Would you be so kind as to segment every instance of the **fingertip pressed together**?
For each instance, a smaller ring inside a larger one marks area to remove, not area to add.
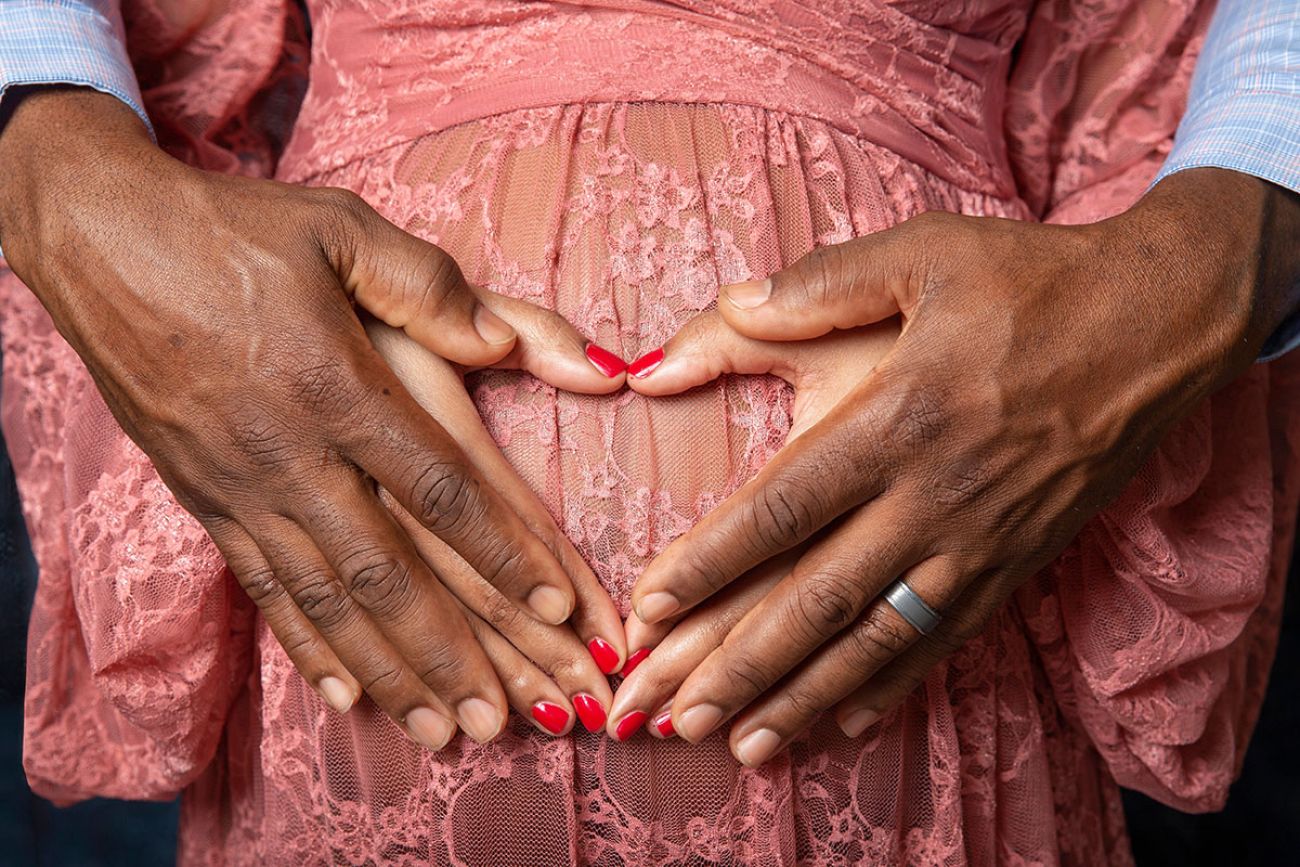
[[[672,737],[675,733],[674,727],[672,719],[671,709],[667,709],[655,716],[651,723],[660,738],[666,738]]]
[[[588,343],[585,349],[586,356],[592,365],[603,374],[608,377],[613,378],[628,369],[628,364],[620,357],[614,353],[594,343]]]
[[[567,620],[572,610],[572,603],[568,596],[558,589],[547,585],[543,585],[536,588],[529,593],[527,601],[529,607],[544,622],[554,625],[562,624]]]
[[[637,358],[627,366],[627,372],[629,376],[638,379],[644,378],[650,374],[663,363],[665,356],[664,349],[660,347]]]
[[[541,701],[534,704],[530,709],[531,715],[546,731],[554,735],[562,734],[568,726],[569,720],[569,712],[562,707],[551,702]]]
[[[456,726],[451,720],[431,708],[420,707],[408,712],[405,721],[406,728],[414,740],[433,751],[439,751],[448,743],[455,732]]]
[[[329,705],[339,713],[346,714],[354,704],[356,699],[356,692],[341,679],[331,676],[326,676],[319,681],[318,688],[322,696]]]
[[[579,694],[574,696],[572,700],[578,716],[584,727],[590,732],[595,733],[603,730],[607,721],[606,711],[601,703],[593,697],[586,694]]]
[[[618,651],[608,642],[601,638],[597,637],[590,640],[587,646],[593,658],[602,672],[607,675],[612,674],[618,670],[620,660]]]
[[[641,728],[649,716],[645,712],[637,710],[629,713],[620,719],[615,728],[614,736],[617,741],[625,741]]]
[[[651,650],[648,648],[642,648],[629,655],[621,673],[624,678],[629,677],[635,668],[641,664],[650,654]]]

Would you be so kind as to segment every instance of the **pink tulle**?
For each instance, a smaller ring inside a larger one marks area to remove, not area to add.
[[[3,417],[42,574],[30,636],[25,765],[35,789],[64,803],[93,795],[156,799],[184,791],[184,864],[1121,864],[1129,861],[1117,783],[1195,811],[1220,806],[1240,763],[1268,677],[1300,484],[1299,366],[1291,359],[1253,368],[1174,429],[1127,489],[966,648],[940,667],[899,711],[853,741],[825,720],[764,769],[741,769],[718,736],[699,746],[641,738],[622,745],[586,733],[552,740],[518,719],[489,747],[460,739],[438,756],[417,748],[368,702],[339,718],[302,682],[205,537],[110,417],[85,370],[29,292],[8,273],[0,282],[4,358]],[[585,334],[629,359],[653,347],[714,300],[718,284],[773,272],[813,247],[882,229],[928,208],[1068,223],[1102,219],[1137,199],[1167,151],[1209,11],[1207,3],[1130,0],[927,2],[735,0],[557,2],[318,2],[307,99],[276,172],[281,179],[354,188],[393,221],[451,251],[472,281],[560,310]],[[491,432],[622,606],[641,568],[774,454],[788,429],[789,390],[770,378],[732,378],[674,399],[560,394],[523,375],[493,371],[468,383]],[[128,10],[133,49],[162,141],[178,155],[215,170],[271,174],[302,79],[300,25],[277,0],[216,6],[159,0]]]

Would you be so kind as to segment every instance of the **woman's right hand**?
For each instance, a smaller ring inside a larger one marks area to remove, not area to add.
[[[576,599],[567,569],[447,431],[416,402],[373,349],[353,308],[354,303],[450,360],[471,365],[494,364],[525,349],[444,252],[394,227],[352,194],[201,172],[172,159],[152,144],[140,120],[117,99],[82,88],[38,90],[20,98],[0,137],[0,242],[15,273],[34,291],[85,364],[118,422],[152,461],[178,501],[200,521],[303,675],[337,708],[348,708],[362,689],[417,740],[438,749],[460,726],[478,740],[492,739],[505,719],[506,696],[469,625],[377,495],[381,486],[513,605],[546,623],[563,623]],[[616,390],[624,381],[587,369],[594,390]],[[580,347],[570,349],[569,365],[587,364]]]
[[[373,345],[418,402],[452,435],[491,485],[504,496],[531,531],[546,544],[572,578],[577,603],[569,624],[550,625],[524,615],[444,542],[418,524],[400,505],[388,498],[388,504],[432,571],[463,605],[471,627],[500,678],[511,706],[548,735],[568,734],[577,716],[589,731],[602,731],[613,698],[606,675],[619,670],[626,658],[623,624],[609,595],[531,489],[521,479],[487,431],[464,386],[463,373],[398,330],[370,320],[366,326]],[[582,358],[583,339],[557,314],[514,299],[492,295],[494,308],[520,332],[519,351],[498,365],[526,369],[570,391],[605,391],[605,383]]]

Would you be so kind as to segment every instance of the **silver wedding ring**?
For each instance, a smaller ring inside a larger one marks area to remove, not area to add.
[[[901,579],[892,584],[884,593],[884,598],[897,612],[905,620],[922,635],[928,634],[937,626],[941,619],[941,615],[932,608]]]

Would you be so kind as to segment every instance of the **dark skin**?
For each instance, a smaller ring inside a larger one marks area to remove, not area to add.
[[[1284,302],[1300,278],[1300,196],[1255,178],[1217,169],[1196,169],[1166,178],[1128,212],[1098,224],[1067,227],[930,212],[885,232],[818,249],[765,282],[723,287],[718,312],[739,336],[766,341],[804,341],[901,315],[905,324],[897,342],[876,366],[863,365],[856,385],[751,481],[656,558],[634,587],[629,649],[656,645],[674,620],[698,634],[701,616],[687,617],[733,582],[767,581],[772,587],[761,596],[729,589],[718,605],[730,626],[710,642],[674,637],[670,646],[690,648],[686,666],[677,652],[650,655],[617,694],[612,719],[640,704],[652,709],[670,696],[675,733],[696,742],[730,719],[732,752],[745,764],[759,765],[824,712],[834,712],[845,732],[854,737],[909,694],[935,664],[980,632],[1013,591],[1056,556],[1085,523],[1121,491],[1172,425],[1250,365],[1285,314]],[[703,367],[690,327],[666,346],[663,364],[630,386],[648,394],[673,393],[732,369],[724,359]],[[878,595],[900,576],[945,619],[923,638]]]
[[[1167,428],[1249,364],[1281,317],[1284,292],[1297,278],[1296,196],[1230,171],[1194,170],[1167,180],[1123,217],[1075,229],[931,213],[887,232],[818,251],[773,279],[768,303],[750,307],[755,287],[724,289],[719,309],[727,327],[746,338],[798,342],[901,314],[906,327],[895,346],[752,482],[654,562],[636,588],[632,643],[647,647],[719,589],[756,566],[771,590],[727,595],[728,631],[681,684],[671,708],[678,731],[694,741],[739,713],[732,744],[743,761],[757,765],[823,710],[833,709],[853,735],[902,698],[936,661],[976,633],[1011,591],[1051,557],[1124,485]],[[486,739],[496,733],[457,714],[464,698],[481,698],[501,720],[506,700],[466,621],[376,493],[377,484],[511,602],[553,623],[573,607],[572,582],[544,529],[513,514],[457,443],[413,401],[364,337],[354,303],[461,365],[514,364],[574,391],[610,392],[624,383],[577,372],[581,340],[555,325],[566,350],[547,354],[489,293],[466,286],[447,254],[394,230],[348,194],[206,175],[169,160],[150,144],[135,116],[109,96],[68,91],[28,96],[0,136],[0,164],[43,167],[0,180],[0,236],[15,272],[32,287],[91,371],[120,423],[153,460],[182,503],[202,520],[309,682],[337,677],[353,697],[362,687],[423,743],[450,737],[452,717]],[[900,574],[947,616],[939,630],[922,641],[875,596]],[[651,395],[686,386],[672,373],[689,336],[669,345],[663,365],[632,387]],[[447,723],[415,733],[409,715],[426,708]],[[719,713],[706,725],[690,723],[684,712],[712,702]],[[483,318],[481,308],[500,309],[508,335]],[[539,586],[557,591],[551,605],[528,603]],[[671,593],[673,605],[650,610],[654,592]],[[719,362],[691,374],[706,379],[727,369]],[[741,742],[767,730],[761,752]]]
[[[557,315],[471,287],[447,253],[392,226],[350,192],[309,189],[197,171],[159,151],[131,110],[112,97],[76,88],[36,91],[22,98],[0,136],[0,165],[29,168],[0,178],[0,239],[12,270],[36,293],[60,331],[84,361],[116,419],[153,462],[181,504],[202,523],[302,674],[337,709],[346,710],[363,690],[416,740],[437,750],[460,728],[479,741],[492,740],[504,725],[508,698],[467,617],[380,496],[380,488],[493,589],[477,616],[488,622],[512,622],[505,606],[547,624],[573,623],[584,641],[600,634],[624,657],[621,623],[607,597],[575,611],[574,575],[589,585],[591,576],[553,525],[517,511],[457,440],[414,399],[375,350],[357,314],[359,307],[443,358],[463,366],[518,366],[570,391],[615,391],[624,380],[595,371],[582,354],[585,341]]]

